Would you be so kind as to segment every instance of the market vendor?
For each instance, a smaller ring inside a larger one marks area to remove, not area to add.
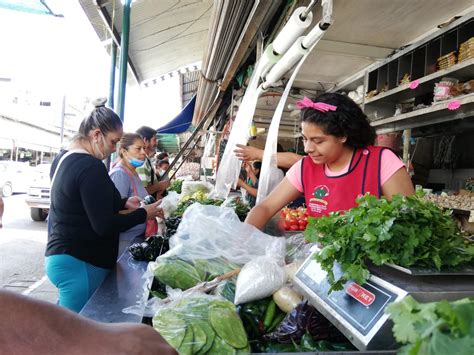
[[[157,144],[156,131],[152,128],[147,126],[143,126],[136,130],[136,133],[140,135],[144,142],[146,155],[144,164],[138,168],[136,170],[144,186],[148,193],[158,199],[169,186],[169,181],[167,180],[160,181],[156,175],[153,162],[150,160],[155,156]]]
[[[375,131],[358,105],[346,96],[334,93],[326,93],[319,96],[315,101],[305,98],[297,103],[301,110],[301,125],[306,157],[296,162],[290,169],[281,183],[262,202],[252,209],[246,218],[246,222],[262,229],[270,219],[274,215],[290,202],[296,199],[302,194],[304,195],[309,215],[313,217],[325,216],[334,211],[346,210],[356,206],[356,198],[368,192],[379,197],[384,196],[389,199],[396,194],[409,195],[414,194],[413,185],[402,161],[390,149],[373,146],[376,136]]]

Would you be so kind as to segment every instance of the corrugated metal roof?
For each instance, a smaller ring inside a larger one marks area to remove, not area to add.
[[[136,71],[140,83],[146,80],[157,78],[161,75],[201,60],[206,42],[213,1],[209,0],[138,0],[133,2],[131,12],[130,27],[129,58]],[[94,3],[102,4],[101,8],[109,17],[119,35],[122,31],[122,1],[78,0],[101,41],[105,41],[111,37],[99,12],[99,6]],[[129,77],[128,83],[134,85],[133,80]]]

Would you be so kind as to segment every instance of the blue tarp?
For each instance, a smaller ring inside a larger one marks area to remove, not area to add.
[[[187,131],[192,122],[192,121],[196,99],[196,94],[188,103],[180,113],[173,119],[165,125],[157,129],[157,133],[162,134],[168,133],[169,134],[178,134]]]

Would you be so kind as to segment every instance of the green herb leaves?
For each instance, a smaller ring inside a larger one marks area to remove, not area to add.
[[[359,206],[344,212],[336,212],[326,217],[310,218],[304,237],[309,241],[321,243],[324,248],[314,257],[327,272],[332,291],[341,289],[348,279],[362,284],[370,277],[366,265],[366,259],[377,265],[392,263],[406,267],[415,266],[439,268],[444,267],[454,267],[471,262],[474,258],[474,245],[467,246],[449,212],[445,212],[430,202],[424,201],[418,196],[404,197],[396,194],[391,202],[368,194],[356,200]],[[340,263],[343,274],[340,279],[334,281],[333,265],[336,261]]]
[[[409,295],[401,301],[389,305],[386,311],[394,323],[393,332],[397,341],[407,345],[401,349],[402,354],[419,355],[443,355],[448,354],[469,355],[474,353],[474,300],[464,299],[453,302],[444,301],[422,304],[417,302]]]

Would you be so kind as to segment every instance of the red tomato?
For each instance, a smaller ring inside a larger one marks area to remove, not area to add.
[[[290,228],[291,231],[298,231],[299,230],[299,226],[297,225],[291,225]]]
[[[307,222],[303,221],[299,221],[299,224],[298,225],[300,230],[305,230],[306,226],[307,226]]]
[[[286,220],[290,227],[293,226],[298,226],[298,220],[295,218],[291,218]]]

